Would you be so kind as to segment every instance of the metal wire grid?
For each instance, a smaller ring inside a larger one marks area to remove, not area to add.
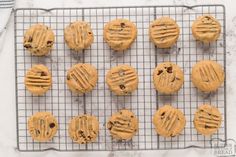
[[[216,92],[207,95],[196,90],[191,83],[190,76],[192,66],[198,61],[204,59],[208,59],[215,60],[225,68],[226,59],[225,56],[225,10],[223,5],[202,5],[193,7],[181,6],[161,6],[127,7],[77,8],[57,8],[48,10],[44,9],[16,9],[15,14],[16,84],[17,132],[17,139],[18,149],[22,151],[39,151],[51,149],[62,151],[91,150],[135,150],[178,149],[191,147],[212,148],[211,140],[215,138],[226,139],[226,83]],[[114,53],[103,40],[103,30],[104,24],[116,18],[125,18],[129,19],[136,24],[138,31],[138,35],[136,40],[129,50],[120,54]],[[152,81],[152,72],[156,65],[165,61],[171,61],[177,64],[184,70],[185,76],[185,80],[183,88],[177,93],[173,95],[163,95],[155,91]],[[186,125],[184,130],[180,136],[169,138],[164,138],[156,134],[152,122],[152,118],[156,110],[167,102],[184,112],[186,119]],[[91,93],[80,96],[75,95],[71,93],[66,85],[65,80],[66,71],[74,64],[81,62],[90,63],[97,68],[99,76],[97,87]],[[138,72],[140,82],[137,90],[129,96],[116,96],[111,93],[106,84],[104,76],[110,68],[119,64],[128,64],[136,68]],[[30,55],[23,47],[22,43],[24,32],[32,25],[38,23],[43,23],[52,28],[56,36],[55,45],[50,55],[43,57],[38,57]],[[131,109],[137,116],[139,120],[139,130],[137,134],[131,141],[125,142],[126,141],[119,142],[112,140],[105,125],[108,119],[112,114],[123,108]],[[178,41],[176,45],[170,49],[158,49],[150,42],[148,32],[148,27],[151,21],[162,16],[169,16],[176,20],[181,29],[181,33]],[[68,134],[68,123],[71,118],[84,113],[88,113],[98,117],[100,124],[100,131],[96,142],[91,144],[81,145],[72,142]],[[27,130],[27,119],[37,111],[50,111],[58,119],[59,127],[58,132],[51,142],[40,143],[32,140]],[[91,47],[85,50],[80,54],[72,52],[65,44],[63,36],[63,30],[69,23],[76,20],[84,20],[90,23],[95,35],[95,40]],[[222,114],[223,118],[222,125],[218,132],[209,137],[205,137],[197,133],[193,125],[193,117],[197,107],[203,103],[210,103],[218,107]],[[52,73],[53,79],[53,85],[51,90],[47,92],[45,96],[33,96],[25,89],[24,82],[24,77],[26,72],[32,65],[37,63],[41,63],[49,67]],[[191,24],[196,18],[203,14],[210,14],[217,18],[221,24],[222,28],[222,32],[218,41],[214,43],[207,45],[195,41],[192,36],[191,29]],[[218,147],[218,141],[213,145]]]

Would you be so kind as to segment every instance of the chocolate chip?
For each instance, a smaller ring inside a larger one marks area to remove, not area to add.
[[[205,129],[211,128],[207,125],[203,126],[205,127]]]
[[[50,46],[52,45],[53,41],[47,41],[47,45]]]
[[[40,131],[38,130],[36,130],[36,134],[39,135],[40,133]]]
[[[47,76],[48,75],[44,72],[40,72],[42,73],[39,75],[43,76]]]
[[[165,112],[164,112],[160,115],[163,116],[165,115]]]
[[[49,127],[52,128],[56,127],[55,126],[55,123],[50,123]]]
[[[31,37],[29,37],[28,42],[32,42],[33,40],[33,38]]]
[[[70,80],[70,76],[67,76],[67,80]]]
[[[168,73],[172,73],[172,67],[167,67],[167,71]]]
[[[125,27],[125,23],[121,22],[123,23],[120,23],[120,25],[123,29]]]
[[[24,47],[28,49],[28,48],[32,48],[32,46],[28,44],[25,44]]]
[[[171,81],[172,82],[174,82],[176,78],[175,76]]]
[[[92,33],[93,32],[89,32],[87,33],[91,35]]]
[[[159,70],[157,75],[160,75],[163,71],[164,70]]]
[[[176,136],[171,133],[170,135],[171,137],[175,137]]]
[[[124,90],[126,87],[123,85],[119,85],[120,89]]]

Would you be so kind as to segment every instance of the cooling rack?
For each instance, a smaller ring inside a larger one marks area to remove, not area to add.
[[[18,149],[22,151],[41,151],[51,149],[61,151],[70,151],[87,150],[91,151],[108,150],[148,150],[171,149],[180,149],[192,147],[207,148],[212,148],[211,140],[217,138],[224,140],[226,136],[226,83],[216,92],[209,94],[205,94],[198,91],[191,82],[190,75],[192,66],[199,60],[208,59],[215,60],[226,69],[225,30],[225,8],[221,5],[200,5],[196,6],[151,6],[129,7],[73,8],[55,8],[51,9],[29,8],[15,9],[15,59],[16,81],[16,98],[17,142]],[[111,50],[107,44],[103,41],[103,28],[105,24],[115,18],[125,18],[130,20],[136,24],[138,31],[137,39],[127,51],[118,54]],[[180,136],[169,138],[165,138],[157,135],[152,124],[152,118],[156,110],[167,102],[184,112],[186,119],[186,124],[185,128]],[[183,86],[179,92],[173,95],[163,95],[155,91],[152,81],[152,73],[156,65],[165,61],[170,61],[176,63],[184,70],[185,76],[185,81]],[[119,64],[129,64],[137,69],[139,76],[139,83],[138,90],[128,96],[116,96],[111,93],[106,84],[104,76],[110,68]],[[66,71],[73,65],[80,62],[93,64],[97,69],[99,76],[96,88],[90,93],[81,96],[73,95],[69,90],[65,82]],[[55,45],[50,55],[43,57],[38,57],[30,55],[23,47],[23,36],[26,30],[32,25],[38,23],[42,23],[52,28],[56,36]],[[179,39],[175,46],[169,49],[158,49],[149,41],[148,29],[150,22],[161,16],[168,16],[176,20],[181,29]],[[139,131],[131,141],[114,141],[110,136],[105,124],[110,116],[122,108],[127,108],[134,112],[139,119]],[[100,124],[100,131],[96,142],[89,144],[82,145],[73,143],[68,134],[68,122],[74,116],[86,113],[98,117]],[[75,53],[68,48],[65,44],[63,36],[63,30],[67,25],[76,20],[84,20],[90,23],[95,35],[95,40],[91,47],[87,49],[82,53]],[[32,140],[27,130],[27,119],[37,111],[49,111],[58,119],[59,129],[52,141],[40,143]],[[209,137],[205,137],[197,133],[193,125],[193,117],[197,107],[203,103],[210,103],[218,107],[223,117],[221,128],[213,135]],[[24,77],[27,70],[34,64],[39,63],[48,66],[51,71],[53,78],[53,84],[51,90],[47,92],[45,96],[33,96],[25,89],[24,82]],[[195,41],[191,32],[191,24],[197,17],[204,14],[212,14],[220,23],[222,28],[222,32],[218,41],[207,45],[200,42]],[[218,146],[217,142],[214,146]]]

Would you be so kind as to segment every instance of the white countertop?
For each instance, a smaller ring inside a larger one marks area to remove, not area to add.
[[[196,156],[213,156],[211,150],[196,149],[192,148],[183,150],[178,150],[144,151],[132,151],[100,152],[72,152],[68,153],[64,152],[48,151],[40,153],[23,153],[16,150],[16,130],[15,87],[15,74],[14,51],[14,27],[13,16],[11,16],[4,41],[0,50],[0,96],[0,127],[1,125],[0,134],[0,156],[12,157],[19,156],[51,156],[49,157],[58,156],[65,156],[69,157],[78,156],[87,156],[98,155],[111,157],[114,156],[169,156],[177,155]],[[138,0],[16,0],[15,8],[24,7],[37,7],[44,8],[67,7],[80,7],[103,6],[110,6],[155,5],[177,5],[213,4],[224,4],[226,8],[226,35],[227,49],[226,47],[227,55],[227,72],[226,70],[227,79],[227,131],[228,138],[235,139],[236,141],[236,125],[235,121],[236,117],[236,100],[233,95],[236,95],[236,73],[234,73],[236,65],[236,8],[235,10],[236,1],[230,0],[213,0],[215,1],[207,0],[189,0]]]

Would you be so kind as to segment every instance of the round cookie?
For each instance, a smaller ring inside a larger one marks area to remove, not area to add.
[[[86,115],[82,115],[74,117],[70,120],[69,127],[69,135],[70,137],[73,141],[78,143],[81,144],[89,143],[95,141],[98,135],[99,131],[99,123],[97,118],[93,116],[88,115],[84,114]]]
[[[208,60],[202,60],[204,61],[200,61],[195,64],[192,69],[192,73],[191,78],[194,85],[200,90],[204,92],[209,92],[216,91],[221,85],[224,81],[224,73],[223,69],[221,65],[214,61]]]
[[[131,45],[135,39],[137,35],[137,29],[134,23],[133,23],[126,19],[116,19],[112,21],[111,21],[105,25],[104,30],[104,39],[112,49],[118,51],[122,51],[128,49]]]
[[[192,30],[193,36],[194,36],[196,40],[203,41],[201,42],[207,43],[215,41],[219,38],[221,31],[221,26],[219,22],[213,17],[209,15],[199,16],[193,23],[192,26]]]
[[[125,95],[129,94],[135,90],[137,89],[139,80],[138,79],[138,75],[135,69],[132,67],[128,65],[118,65],[118,66],[111,68],[106,75],[106,82],[110,89],[112,91],[117,95]]]
[[[204,104],[200,106],[199,106],[198,110],[195,112],[194,121],[194,125],[196,129],[200,134],[208,136],[211,135],[217,131],[221,124],[222,119],[221,114],[217,108],[208,104]]]
[[[42,142],[48,141],[52,139],[57,132],[58,126],[57,120],[55,118],[51,113],[47,112],[37,112],[28,119],[28,130],[32,138],[37,141]]]
[[[75,21],[66,27],[64,31],[64,38],[66,43],[69,48],[74,50],[76,51],[80,51],[80,50],[88,48],[92,44],[94,40],[94,36],[92,30],[90,26],[87,22],[83,21]]]
[[[95,67],[89,64],[86,64],[80,63],[73,66],[68,70],[67,74],[67,78],[66,82],[70,90],[75,93],[80,94],[87,93],[91,91],[96,85],[98,78],[98,76],[97,71]]]
[[[138,120],[134,114],[134,113],[126,109],[123,109],[116,113],[115,113],[112,115],[107,123],[107,127],[110,132],[111,135],[114,139],[119,140],[130,140],[135,135],[138,130]]]
[[[159,108],[156,112],[153,117],[153,123],[155,127],[156,132],[162,136],[167,137],[173,137],[179,135],[184,128],[186,123],[186,121],[183,113],[179,110],[169,105],[164,105],[163,107]]]
[[[170,62],[163,62],[165,63],[160,63],[155,69],[153,73],[153,82],[155,87],[157,91],[166,94],[171,94],[177,92],[182,86],[184,82],[184,76],[183,72],[178,65],[175,64]]]
[[[172,18],[168,17],[162,17],[157,19],[152,22],[149,28],[149,35],[152,42],[159,48],[169,48],[174,45],[177,41],[179,36],[180,30],[178,24]]]
[[[39,56],[47,55],[49,52],[53,47],[54,42],[55,38],[53,31],[48,27],[42,24],[37,24],[32,26],[25,32],[24,37],[23,45],[32,55]]]
[[[48,91],[51,87],[52,83],[52,79],[51,74],[46,66],[45,66],[41,64],[37,64],[32,67],[32,68],[28,70],[25,76],[25,78],[24,82],[27,90],[31,92],[32,94],[37,95],[42,95]]]

